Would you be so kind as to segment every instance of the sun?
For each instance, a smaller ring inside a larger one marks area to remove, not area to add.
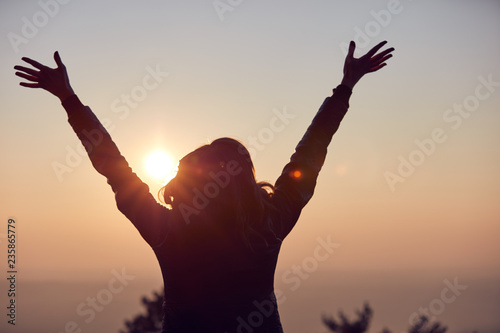
[[[150,176],[166,184],[170,180],[175,177],[177,171],[177,167],[172,158],[164,151],[159,150],[155,151],[148,155],[145,161],[145,166],[147,171]]]

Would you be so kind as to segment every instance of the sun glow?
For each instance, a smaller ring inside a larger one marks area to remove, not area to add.
[[[168,154],[163,151],[155,151],[148,155],[145,162],[145,166],[147,171],[149,175],[156,179],[161,181],[162,183],[166,183],[173,178],[174,178],[177,171],[177,167],[172,158]]]

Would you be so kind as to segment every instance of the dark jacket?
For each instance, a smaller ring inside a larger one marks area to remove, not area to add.
[[[351,92],[349,88],[341,85],[334,90],[334,94],[325,100],[275,184],[275,191],[271,199],[274,209],[270,210],[266,230],[261,230],[268,244],[251,250],[235,237],[230,237],[225,231],[210,224],[194,226],[176,218],[177,214],[158,203],[150,193],[149,188],[133,172],[105,129],[90,109],[82,104],[75,94],[62,103],[69,116],[69,122],[86,149],[95,170],[106,177],[115,195],[118,208],[136,227],[144,239],[152,248],[159,262],[163,276],[165,290],[164,297],[164,332],[187,332],[191,333],[226,332],[250,333],[263,332],[282,332],[274,289],[274,275],[279,251],[283,240],[295,225],[303,208],[312,197],[319,172],[324,162],[329,144],[348,108],[348,103]]]

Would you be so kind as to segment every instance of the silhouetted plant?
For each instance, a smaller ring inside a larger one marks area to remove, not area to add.
[[[133,320],[125,320],[126,330],[120,330],[120,333],[157,333],[161,332],[162,315],[163,293],[154,292],[150,300],[146,295],[142,297],[141,302],[145,309],[146,314],[138,314]],[[373,315],[373,311],[367,302],[361,311],[356,311],[357,318],[351,322],[341,310],[338,314],[338,321],[331,316],[322,315],[322,320],[325,325],[331,332],[344,333],[362,333],[367,332]],[[431,324],[429,320],[426,316],[421,316],[417,322],[408,329],[407,333],[445,333],[448,329],[437,322]],[[391,333],[389,329],[384,328],[381,333]]]
[[[120,333],[157,333],[161,332],[162,316],[163,293],[155,292],[150,300],[147,296],[143,296],[141,300],[142,305],[146,308],[146,314],[140,314],[136,316],[133,320],[125,320],[126,330],[120,330]]]
[[[373,312],[368,303],[365,303],[362,311],[357,311],[357,319],[351,322],[347,318],[342,311],[339,311],[339,321],[335,320],[332,316],[326,317],[324,314],[322,318],[323,322],[331,332],[346,333],[363,333],[367,331],[372,318]],[[421,316],[417,322],[408,328],[408,333],[445,333],[448,329],[437,322],[431,324],[429,320],[426,316]],[[381,333],[390,333],[392,332],[385,327]]]
[[[333,332],[344,333],[362,333],[367,331],[373,312],[368,303],[365,303],[364,307],[362,311],[357,311],[358,319],[351,322],[347,318],[342,311],[339,311],[339,315],[340,321],[337,321],[332,317],[327,318],[324,314],[322,319],[324,324]]]

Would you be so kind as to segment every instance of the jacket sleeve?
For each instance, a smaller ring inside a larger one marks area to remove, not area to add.
[[[131,169],[106,130],[89,107],[83,105],[75,94],[62,103],[68,114],[68,121],[84,146],[94,167],[101,175],[105,176],[114,193],[118,209],[132,222],[149,245],[153,247],[160,245],[165,239],[167,232],[167,225],[171,212],[165,207],[158,203],[151,194],[147,185],[141,181],[137,175]]]
[[[349,106],[349,100],[351,93],[351,89],[340,84],[334,91],[332,96],[326,98],[304,135],[296,147],[295,151],[290,160],[275,183],[275,189],[272,199],[272,204],[276,208],[275,213],[271,220],[274,233],[282,240],[289,234],[297,221],[303,208],[312,197],[316,184],[317,178],[326,158],[327,148],[334,134],[337,130]]]

